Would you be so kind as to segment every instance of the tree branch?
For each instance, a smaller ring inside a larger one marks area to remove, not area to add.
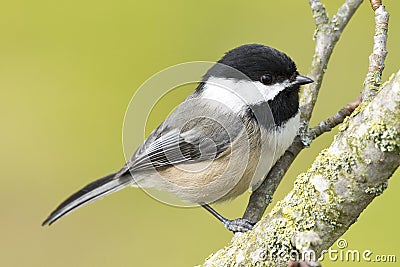
[[[203,266],[248,266],[264,264],[268,266],[287,266],[290,255],[294,252],[313,251],[317,256],[325,249],[329,248],[356,220],[365,207],[377,196],[381,194],[387,186],[387,181],[400,164],[400,71],[387,82],[373,100],[362,108],[358,114],[348,119],[329,148],[322,151],[316,159],[310,169],[297,177],[293,190],[281,201],[277,203],[273,210],[250,231],[243,234],[237,234],[229,245],[215,253],[207,259]]]
[[[389,14],[385,9],[385,8],[380,1],[371,1],[371,5],[375,12],[375,25],[374,45],[372,54],[369,57],[369,63],[368,72],[364,84],[364,88],[363,97],[365,101],[371,100],[376,94],[382,82],[381,78],[384,67],[384,62],[386,58],[387,52],[386,47],[388,26]]]

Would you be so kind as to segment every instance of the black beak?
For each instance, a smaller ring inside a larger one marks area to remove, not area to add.
[[[294,84],[301,85],[309,84],[310,83],[315,82],[312,79],[305,76],[299,75],[297,75],[296,80],[295,78]]]

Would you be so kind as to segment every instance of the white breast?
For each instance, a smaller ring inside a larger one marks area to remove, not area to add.
[[[250,184],[250,189],[255,190],[262,182],[266,175],[279,158],[283,155],[286,150],[292,143],[294,139],[297,134],[300,124],[300,113],[298,112],[295,116],[291,118],[274,132],[267,131],[267,130],[262,128],[261,135],[261,141],[262,139],[260,162],[255,174]]]

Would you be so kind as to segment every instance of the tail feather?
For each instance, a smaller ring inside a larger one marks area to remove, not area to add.
[[[59,205],[48,217],[42,224],[41,226],[50,225],[59,219],[63,216],[69,213],[79,207],[86,205],[95,200],[111,193],[119,190],[127,186],[132,182],[132,178],[129,174],[118,177],[116,177],[116,173],[114,173],[99,179],[87,185],[72,195]]]

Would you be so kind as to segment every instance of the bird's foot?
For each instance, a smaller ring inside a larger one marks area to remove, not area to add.
[[[246,219],[242,218],[232,220],[226,219],[223,223],[226,229],[235,233],[238,232],[246,232],[253,229],[254,223]]]
[[[230,220],[226,218],[221,215],[215,210],[212,207],[205,203],[200,203],[200,205],[208,211],[214,216],[221,222],[222,222],[226,229],[233,232],[233,233],[240,232],[246,232],[253,229],[252,228],[256,224],[244,218],[240,218],[232,220]]]

